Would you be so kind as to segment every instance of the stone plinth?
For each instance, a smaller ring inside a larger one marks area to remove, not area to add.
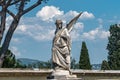
[[[83,80],[81,78],[77,78],[77,76],[75,75],[70,74],[70,72],[66,70],[55,70],[57,71],[53,71],[50,76],[47,77],[47,80]]]

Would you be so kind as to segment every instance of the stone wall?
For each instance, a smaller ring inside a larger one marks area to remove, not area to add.
[[[0,69],[0,80],[46,80],[46,77],[53,71],[51,70],[44,70],[32,69],[34,70],[30,69],[24,69],[26,70],[20,69]],[[79,77],[84,79],[82,80],[120,80],[120,71],[108,71],[94,70],[72,70],[73,74],[75,74]]]
[[[77,75],[77,76],[82,78],[84,80],[120,80],[120,71],[116,71],[110,70],[111,71],[99,70],[74,70],[73,73]]]

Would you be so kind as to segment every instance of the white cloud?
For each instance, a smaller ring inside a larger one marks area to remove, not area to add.
[[[16,31],[14,32],[16,32],[15,35],[19,35],[26,38],[29,37],[30,37],[35,40],[40,41],[52,40],[53,39],[55,28],[56,30],[55,24],[54,24],[56,19],[61,19],[64,23],[63,27],[64,25],[65,27],[67,23],[77,15],[80,13],[76,11],[70,11],[64,14],[65,13],[58,8],[54,6],[46,6],[44,7],[39,11],[38,12],[36,15],[36,17],[29,17],[27,18],[23,17],[20,21],[20,23]],[[82,32],[84,27],[84,24],[78,20],[76,24],[75,24],[72,33],[71,31],[72,39],[77,40],[80,36],[80,32]],[[80,18],[83,19],[90,19],[94,18],[94,15],[91,13],[87,13],[89,12],[85,11]],[[54,21],[49,21],[49,20],[53,20]],[[88,33],[84,33],[84,35],[86,34]]]
[[[20,42],[19,38],[12,38],[12,42],[16,43],[20,43]]]
[[[80,13],[80,12],[70,10],[69,12],[65,13],[63,13],[65,12],[61,10],[57,7],[53,6],[47,6],[43,7],[40,11],[37,12],[36,16],[40,18],[41,20],[46,21],[52,21],[56,18],[57,19],[62,19],[65,23],[67,19],[67,21],[68,21]],[[83,13],[80,18],[81,19],[92,19],[96,17],[91,13],[86,11],[84,12]]]
[[[69,11],[68,13],[70,14],[68,15],[75,16],[79,14],[77,11]]]
[[[80,18],[83,19],[92,19],[96,17],[93,15],[93,14],[86,11],[84,12],[83,12]]]
[[[44,21],[52,19],[53,17],[63,15],[64,12],[59,10],[59,8],[54,6],[46,6],[42,8],[36,15],[38,17],[39,17]]]
[[[84,28],[84,24],[80,22],[76,23],[73,27],[73,29],[70,34],[71,34],[71,37],[73,41],[75,41],[79,40],[80,36],[80,32],[82,32]]]
[[[77,11],[73,11],[71,10],[65,14],[63,15],[66,17],[74,17],[78,15],[79,13]]]
[[[41,41],[52,40],[52,39],[54,35],[54,28],[52,28],[49,26],[44,26],[38,25],[36,21],[35,24],[36,22],[36,25],[32,26],[34,25],[24,25],[26,24],[22,25],[19,25],[19,27],[16,31],[16,34],[19,35],[20,35],[33,38],[34,40]]]
[[[66,19],[67,21],[72,19],[72,18],[76,16],[81,12],[74,11],[70,11],[68,12],[63,15],[63,19]],[[80,19],[84,20],[89,19],[94,19],[95,18],[94,14],[90,13],[86,11],[85,12],[84,11],[80,17]]]
[[[11,22],[12,22],[13,18],[11,16],[7,16],[6,20],[6,24],[5,33],[6,33],[9,27]]]
[[[72,40],[72,41],[76,41],[79,40],[80,35],[79,32],[79,31],[74,30],[70,33]]]
[[[22,25],[18,26],[17,30],[19,30],[21,32],[26,32],[27,28],[25,25]]]
[[[100,27],[97,28],[88,32],[83,33],[82,37],[86,39],[94,40],[95,39],[103,39],[108,37],[109,35],[109,31],[106,31],[104,30]]]
[[[108,31],[101,31],[101,33],[100,38],[104,38],[103,39],[108,37],[109,35],[110,37],[110,32]]]
[[[10,16],[9,15],[6,19],[6,21],[10,21],[14,19]]]
[[[12,54],[15,54],[15,56],[20,56],[21,54],[18,49],[17,47],[12,46],[11,48],[10,46],[10,50],[14,53]]]
[[[68,23],[69,21],[79,14],[77,11],[70,11],[61,16],[59,16],[59,19],[62,19],[63,21]]]
[[[47,32],[43,33],[39,33],[33,38],[39,41],[49,40],[53,40],[52,39],[54,35],[54,30],[48,30]]]
[[[84,24],[80,22],[78,22],[74,25],[75,29],[82,30],[83,30],[84,26]]]

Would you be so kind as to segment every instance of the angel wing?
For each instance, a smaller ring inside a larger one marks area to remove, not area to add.
[[[73,23],[74,25],[80,16],[81,16],[82,12],[80,13],[69,22],[66,27],[70,33],[71,29],[72,31]]]

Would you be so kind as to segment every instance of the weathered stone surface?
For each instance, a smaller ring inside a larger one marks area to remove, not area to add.
[[[69,75],[70,74],[68,70],[54,70],[51,75],[54,75],[52,76],[57,75]]]
[[[46,80],[46,77],[51,74],[53,70],[47,69],[40,69],[38,70],[34,69],[36,70],[32,69],[34,70],[30,69],[12,69],[8,68],[10,69],[0,69],[0,80]],[[82,78],[84,80],[120,80],[120,70],[71,70],[73,74],[73,75],[77,75],[78,78]],[[75,79],[78,80],[80,79]],[[70,80],[69,78],[68,80]]]
[[[64,75],[54,75],[56,76],[51,76],[46,79],[49,80],[83,80],[81,78],[77,78],[76,75],[66,75],[68,76]]]
[[[70,21],[66,26],[67,27],[63,27],[62,22],[63,24],[62,20],[56,20],[56,24],[55,22],[56,26],[56,28],[55,35],[53,39],[52,48],[52,59],[53,69],[56,69],[54,70],[58,69],[63,68],[61,69],[68,70],[69,72],[70,68],[70,62],[71,60],[70,59],[71,55],[70,57],[71,51],[71,40],[70,33],[73,27],[73,26],[81,15],[83,13],[80,13]]]
[[[47,77],[47,80],[83,80],[81,78],[77,78],[77,76],[75,75],[69,74],[71,73],[67,70],[55,70],[57,71],[53,71],[50,76]]]
[[[71,61],[70,59],[71,55],[70,57],[71,51],[71,40],[70,33],[73,27],[73,23],[74,25],[78,19],[81,15],[83,13],[80,13],[70,21],[66,26],[66,27],[63,28],[62,21],[60,20],[56,20],[56,28],[55,35],[53,39],[52,50],[52,62],[54,71],[52,73],[48,78],[47,76],[47,79],[58,80],[74,80],[74,79],[76,80],[77,76],[75,75],[71,75],[70,66]]]

